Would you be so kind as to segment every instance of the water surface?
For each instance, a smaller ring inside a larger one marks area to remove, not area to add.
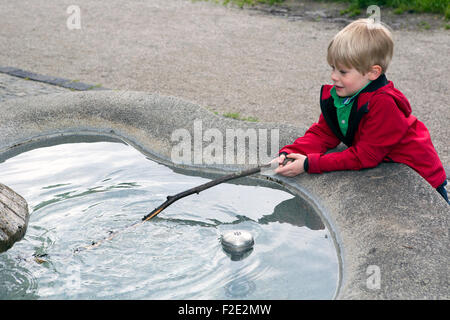
[[[0,299],[332,299],[338,280],[338,260],[330,234],[318,217],[311,212],[299,198],[285,191],[254,185],[223,184],[177,201],[155,218],[104,243],[95,249],[74,253],[75,249],[102,238],[110,231],[120,229],[140,219],[172,195],[209,181],[205,178],[177,173],[170,168],[150,160],[133,148],[123,143],[97,142],[93,143],[69,143],[36,149],[22,153],[0,163],[0,181],[12,188],[27,200],[31,214],[27,234],[7,252],[0,254]],[[219,239],[221,234],[236,229],[251,231],[255,239],[254,249],[248,257],[239,261],[232,261],[222,249]]]

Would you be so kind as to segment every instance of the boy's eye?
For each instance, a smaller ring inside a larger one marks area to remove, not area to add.
[[[345,74],[349,71],[343,70],[339,70],[340,73],[344,75]],[[336,69],[335,66],[331,65],[332,71],[334,71]]]

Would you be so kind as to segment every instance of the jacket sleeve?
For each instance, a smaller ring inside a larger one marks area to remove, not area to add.
[[[288,154],[293,153],[299,153],[305,155],[313,153],[316,154],[323,154],[328,150],[336,147],[340,142],[340,141],[334,134],[328,126],[322,114],[321,113],[318,123],[314,123],[305,133],[304,136],[300,137],[295,140],[293,144],[284,146],[279,152],[279,154],[283,153],[283,152]]]
[[[381,94],[372,100],[369,111],[359,125],[359,137],[356,138],[352,146],[341,152],[332,153],[324,155],[317,153],[311,153],[307,154],[309,165],[308,173],[320,173],[329,171],[346,170],[357,170],[374,167],[381,163],[393,148],[404,136],[408,129],[408,122],[406,117],[397,106],[393,98],[386,94]]]

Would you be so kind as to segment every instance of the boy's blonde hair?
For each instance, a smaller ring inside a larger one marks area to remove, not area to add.
[[[394,45],[391,33],[387,27],[371,19],[360,19],[351,23],[334,36],[328,47],[327,60],[331,66],[340,67],[354,68],[362,74],[366,74],[373,65],[379,65],[382,69],[382,73],[386,72],[393,55],[393,49]]]

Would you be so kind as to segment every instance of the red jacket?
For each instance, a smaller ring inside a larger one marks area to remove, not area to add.
[[[281,148],[280,153],[298,153],[306,155],[308,159],[308,173],[319,173],[340,170],[357,170],[374,167],[383,161],[404,163],[415,170],[435,188],[441,185],[446,179],[446,174],[436,151],[431,141],[430,135],[424,124],[411,114],[411,106],[406,98],[383,74],[369,85],[355,98],[349,119],[347,134],[343,136],[337,122],[336,109],[330,92],[332,85],[322,85],[320,101],[321,113],[318,123],[314,123],[306,132],[304,136],[296,139],[294,143]],[[341,141],[349,147],[341,152],[325,154],[327,150],[335,148]]]

